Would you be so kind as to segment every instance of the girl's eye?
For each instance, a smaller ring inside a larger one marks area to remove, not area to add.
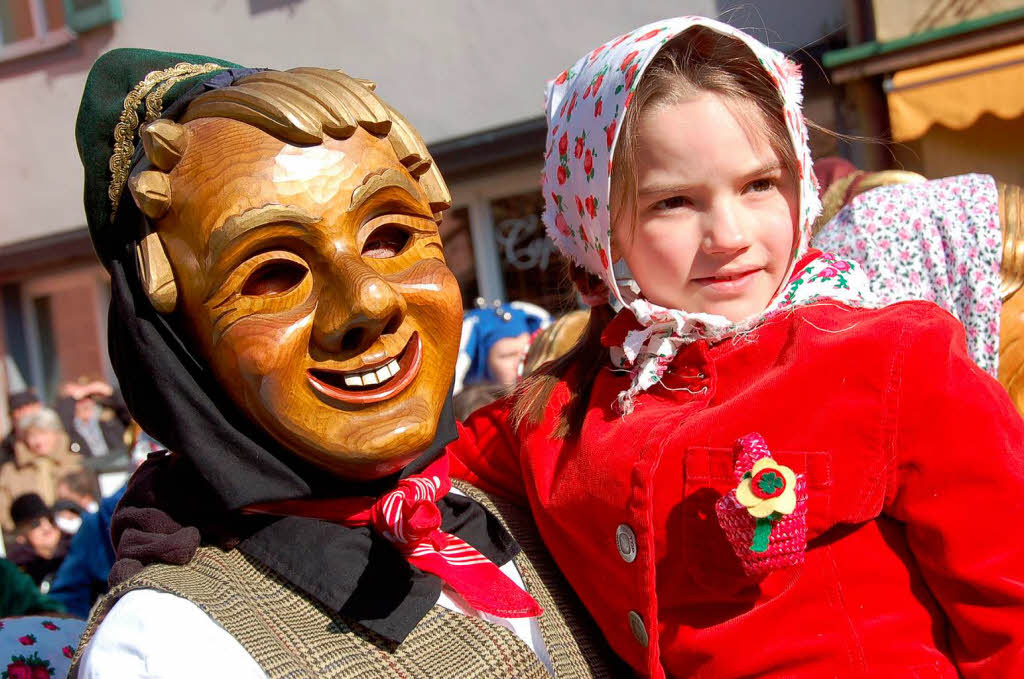
[[[283,259],[279,259],[264,263],[251,273],[242,286],[241,294],[251,296],[277,295],[291,291],[303,281],[307,273],[307,269],[299,263]]]
[[[410,240],[409,232],[393,224],[388,224],[375,229],[367,238],[362,249],[362,256],[370,258],[383,259],[394,257],[403,252]]]
[[[748,187],[751,191],[758,192],[763,192],[768,191],[775,187],[775,180],[768,178],[764,178],[753,181]]]
[[[689,206],[693,204],[688,198],[681,196],[675,196],[657,202],[652,207],[656,210],[670,210]]]

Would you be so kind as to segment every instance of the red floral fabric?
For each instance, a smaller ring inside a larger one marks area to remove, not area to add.
[[[84,621],[66,618],[53,618],[37,616],[0,619],[0,679],[61,679],[67,675],[74,652],[85,627]]]

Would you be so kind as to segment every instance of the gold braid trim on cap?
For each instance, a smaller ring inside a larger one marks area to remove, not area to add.
[[[169,68],[150,72],[124,99],[122,112],[118,123],[114,129],[114,149],[109,162],[109,168],[111,172],[111,182],[108,188],[108,196],[111,201],[111,222],[115,220],[118,204],[127,180],[132,157],[135,150],[134,139],[139,123],[137,110],[144,96],[146,98],[146,122],[151,122],[160,116],[162,109],[162,98],[172,86],[183,79],[227,68],[214,63],[198,64],[183,62]]]

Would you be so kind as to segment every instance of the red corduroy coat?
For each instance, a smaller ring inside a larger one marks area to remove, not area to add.
[[[451,446],[458,476],[529,505],[548,548],[617,653],[639,673],[656,677],[958,677],[1024,677],[1024,423],[1000,385],[974,365],[967,354],[961,324],[929,302],[905,302],[879,310],[853,309],[836,303],[808,306],[775,318],[742,339],[694,343],[680,350],[662,384],[638,396],[635,412],[623,418],[611,410],[617,394],[628,386],[628,376],[603,369],[595,380],[584,425],[577,438],[556,441],[551,435],[556,411],[569,399],[566,384],[558,385],[543,425],[512,432],[506,400],[477,411]],[[737,485],[732,472],[735,440],[751,432],[760,432],[777,461],[806,476],[809,489],[807,550],[804,564],[757,577],[746,577],[715,516],[714,501]],[[604,334],[617,341],[635,321],[627,311]]]

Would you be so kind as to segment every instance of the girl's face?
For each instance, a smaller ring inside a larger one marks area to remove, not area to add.
[[[770,145],[754,105],[739,102],[730,107],[716,94],[704,93],[694,99],[652,109],[639,120],[637,144],[637,223],[612,229],[618,253],[625,259],[647,300],[668,308],[720,315],[737,322],[764,310],[780,287],[792,259],[798,209],[798,185]]]

